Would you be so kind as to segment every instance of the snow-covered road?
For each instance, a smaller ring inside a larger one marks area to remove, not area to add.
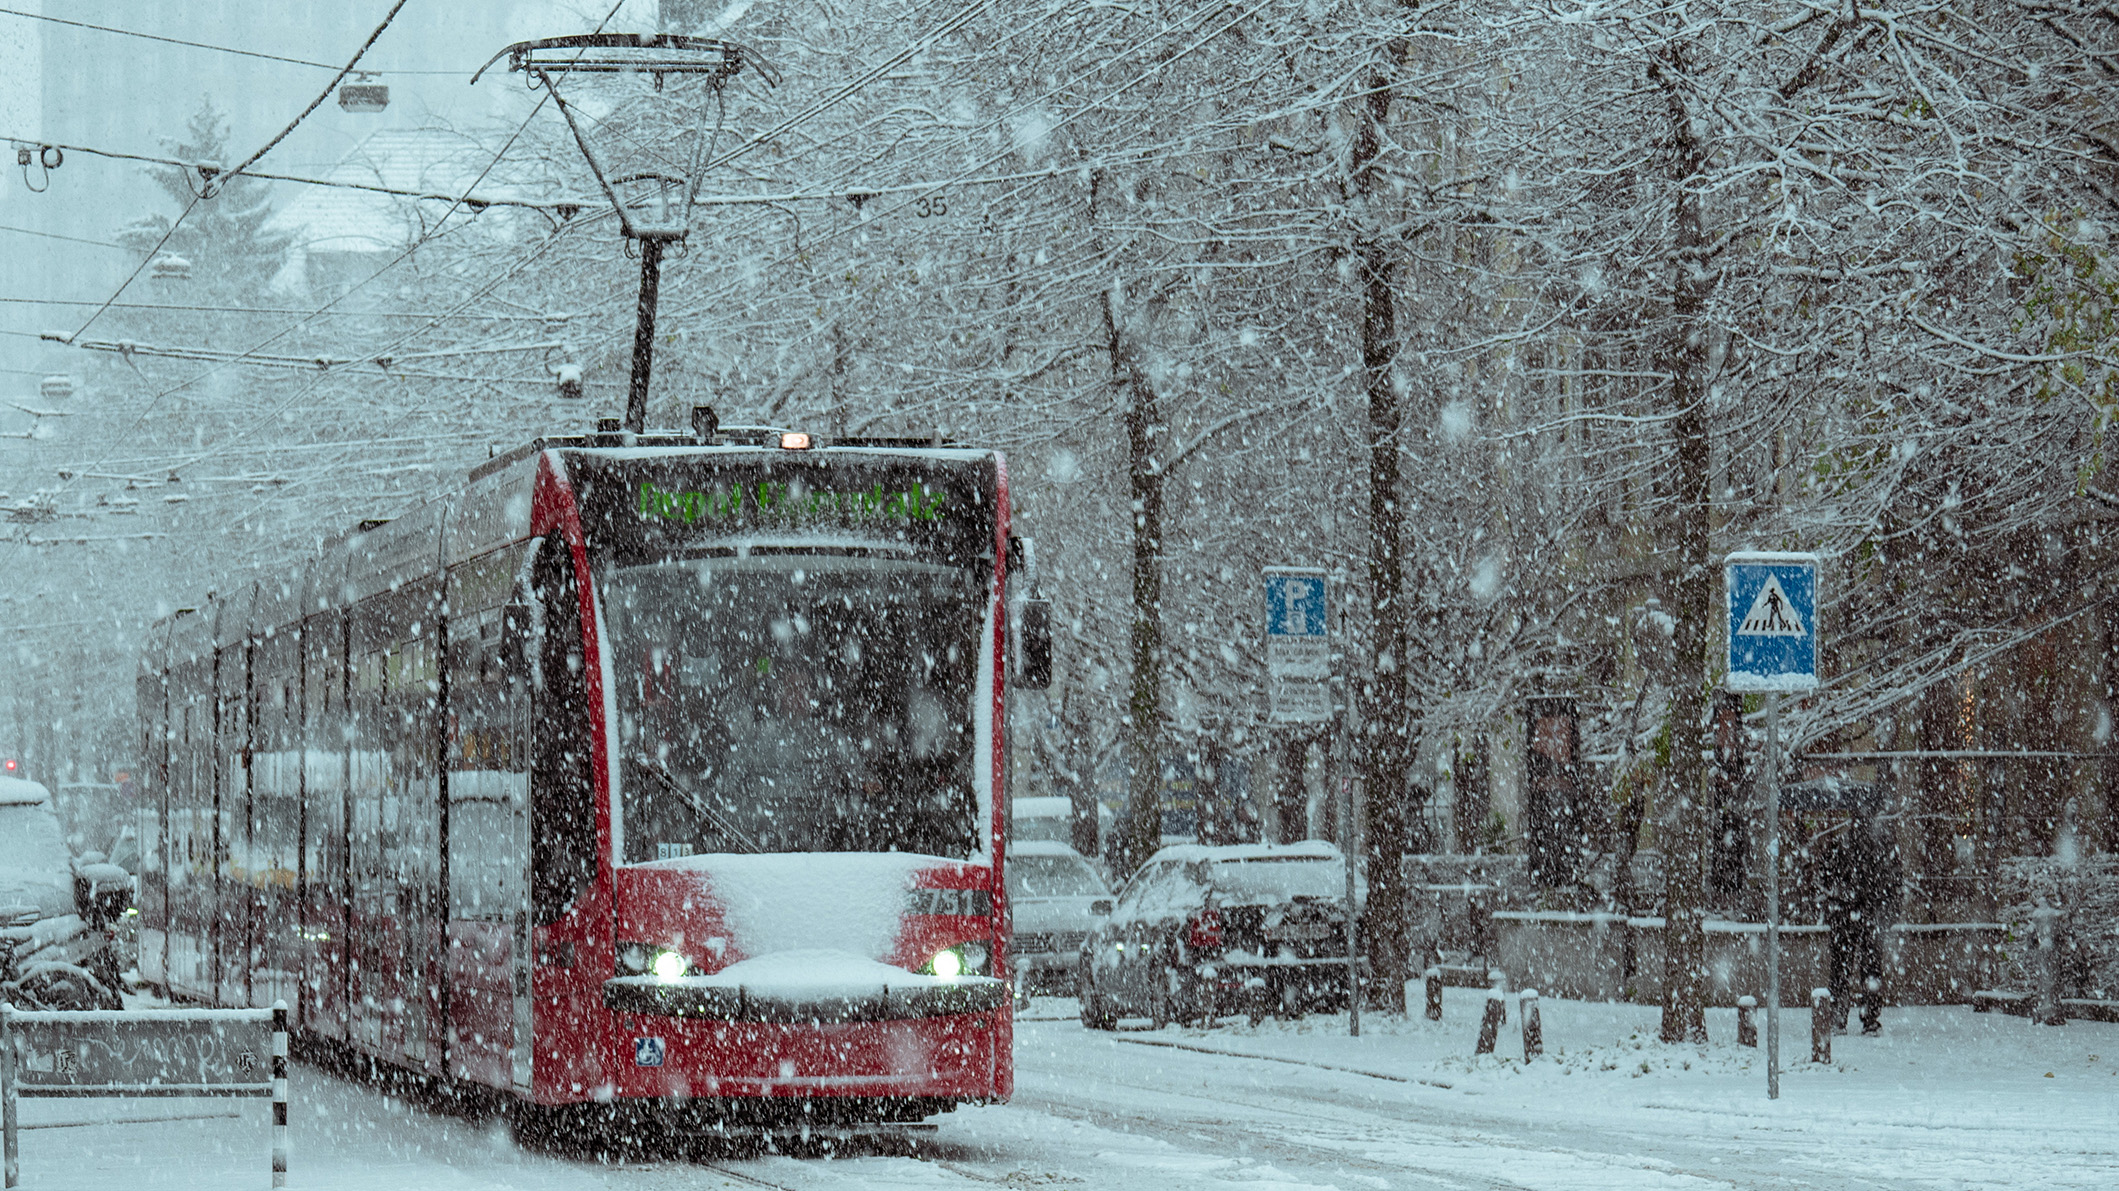
[[[1071,1001],[1041,1000],[1018,1026],[1016,1100],[939,1117],[932,1133],[855,1142],[829,1157],[744,1154],[710,1147],[610,1164],[521,1150],[500,1121],[447,1114],[302,1066],[295,1075],[295,1187],[371,1189],[746,1188],[1078,1187],[1146,1191],[1288,1191],[1329,1188],[1708,1191],[1719,1188],[2110,1188],[2119,1180],[2119,1026],[2077,1023],[2059,1030],[1956,1008],[1894,1010],[1883,1039],[1840,1038],[1835,1066],[1791,1063],[1780,1102],[1766,1102],[1757,1052],[1729,1045],[1730,1016],[1710,1014],[1711,1047],[1665,1047],[1650,1041],[1655,1014],[1644,1007],[1547,1002],[1548,1055],[1526,1065],[1513,1035],[1497,1057],[1469,1058],[1475,995],[1452,992],[1444,1023],[1371,1016],[1362,1039],[1344,1037],[1344,1019],[1093,1034],[1071,1019]],[[61,1189],[235,1188],[267,1185],[264,1107],[255,1101],[24,1101],[23,1187]],[[1789,1013],[1787,1058],[1806,1058],[1807,1015]]]

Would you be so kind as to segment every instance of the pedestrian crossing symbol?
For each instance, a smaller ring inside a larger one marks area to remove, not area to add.
[[[1819,628],[1818,622],[1817,555],[1805,553],[1771,552],[1737,552],[1726,557],[1727,690],[1743,693],[1803,693],[1818,686]]]
[[[1765,581],[1736,630],[1738,635],[1772,637],[1801,637],[1807,635],[1807,630],[1777,578],[1769,573]]]

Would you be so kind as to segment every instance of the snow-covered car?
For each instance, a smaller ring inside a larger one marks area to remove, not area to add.
[[[120,1008],[117,962],[111,947],[110,921],[130,902],[130,875],[106,863],[77,864],[69,857],[48,790],[39,783],[17,778],[0,778],[0,997],[22,1007],[67,1009]]]
[[[1064,843],[1032,839],[1011,844],[1006,857],[1006,877],[1013,923],[1012,954],[1023,991],[1074,994],[1083,943],[1097,919],[1091,909],[1098,900],[1108,904],[1112,893],[1091,863]]]
[[[1291,1015],[1346,1004],[1345,861],[1336,847],[1322,840],[1283,845],[1171,846],[1159,851],[1129,880],[1106,919],[1085,940],[1080,995],[1081,1019],[1089,1028],[1110,1029],[1121,1016],[1147,1016],[1157,1025],[1244,1012],[1256,1023],[1268,1013]]]

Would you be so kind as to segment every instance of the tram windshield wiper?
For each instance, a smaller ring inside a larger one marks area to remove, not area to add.
[[[681,784],[664,764],[643,755],[636,758],[636,764],[652,776],[669,791],[680,798],[724,837],[734,843],[739,851],[752,854],[763,854],[766,850],[738,826],[713,807],[700,795]]]

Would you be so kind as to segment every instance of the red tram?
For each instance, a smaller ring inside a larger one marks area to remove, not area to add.
[[[234,1007],[288,1001],[300,1036],[419,1076],[497,1088],[526,1106],[673,1100],[744,1119],[903,1120],[1012,1093],[1003,799],[1007,679],[1034,686],[1050,671],[1043,605],[1009,599],[1024,550],[1010,550],[1006,464],[997,453],[872,439],[812,447],[806,434],[544,438],[476,468],[461,491],[331,542],[313,559],[158,622],[143,655],[137,702],[156,828],[141,882],[140,972],[178,998]]]

